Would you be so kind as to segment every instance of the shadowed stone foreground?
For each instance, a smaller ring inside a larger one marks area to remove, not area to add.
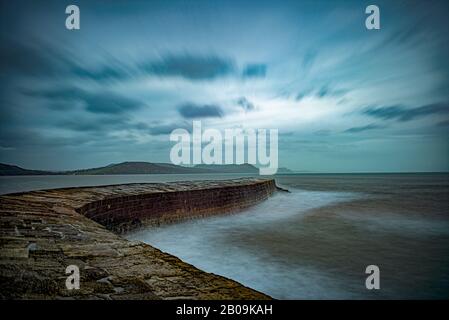
[[[61,299],[65,298],[88,299],[268,299],[269,297],[229,279],[202,271],[173,256],[144,243],[129,241],[117,235],[136,228],[240,210],[267,198],[277,189],[273,179],[239,179],[235,180],[115,185],[96,187],[71,188],[37,191],[0,196],[0,299]],[[80,290],[67,290],[65,284],[67,276],[64,271],[68,265],[78,265],[81,274]]]

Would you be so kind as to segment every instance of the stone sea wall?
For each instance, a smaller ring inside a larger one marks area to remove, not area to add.
[[[137,194],[134,186],[131,193],[123,194],[124,190],[120,189],[120,196],[114,197],[109,196],[105,197],[100,196],[98,200],[92,201],[77,209],[78,212],[117,233],[124,233],[140,227],[171,223],[183,220],[237,211],[246,208],[267,198],[276,188],[274,180],[262,181],[247,181],[243,184],[236,184],[235,181],[183,183],[164,185],[151,185],[152,192],[139,189]]]
[[[129,241],[123,238],[119,234],[141,227],[237,211],[257,203],[269,197],[277,188],[273,179],[239,179],[235,180],[114,185],[110,186],[57,189],[5,195],[0,197],[0,298],[7,299],[177,299],[268,299],[269,297],[229,279],[202,271],[173,256],[144,243]],[[67,290],[65,283],[67,276],[64,271],[69,264],[79,266],[81,278],[79,290]]]

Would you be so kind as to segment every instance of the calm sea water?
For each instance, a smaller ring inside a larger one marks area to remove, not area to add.
[[[263,203],[237,214],[212,217],[143,230],[127,235],[129,239],[144,241],[162,250],[173,254],[201,269],[228,277],[277,298],[286,299],[382,299],[449,298],[449,174],[322,175],[287,175],[275,177],[278,184],[289,189],[292,193],[278,193]],[[61,176],[39,177],[0,177],[0,193],[58,187],[120,183],[233,178],[238,176],[224,175],[215,176],[203,175],[140,175],[136,176]],[[366,290],[365,285],[365,267],[373,264],[380,267],[380,290]]]

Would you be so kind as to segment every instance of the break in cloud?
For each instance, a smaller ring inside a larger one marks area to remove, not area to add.
[[[298,170],[317,171],[431,171],[448,170],[449,150],[447,131],[449,116],[449,45],[446,32],[449,7],[446,1],[418,2],[411,6],[400,1],[380,1],[382,30],[368,32],[364,27],[365,9],[363,4],[345,1],[313,1],[241,2],[215,1],[213,6],[176,0],[127,3],[126,11],[119,2],[105,5],[102,1],[79,1],[82,17],[80,31],[69,31],[64,28],[65,2],[48,0],[44,5],[25,0],[2,3],[0,41],[0,161],[38,169],[68,169],[99,166],[113,162],[138,160],[161,162],[169,161],[170,142],[167,135],[175,128],[191,129],[192,120],[201,119],[205,127],[276,128],[280,130],[279,165]]]

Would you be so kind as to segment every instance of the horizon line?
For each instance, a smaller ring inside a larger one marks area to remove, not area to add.
[[[285,167],[279,167],[279,169],[286,169],[293,172],[289,173],[277,173],[273,175],[277,175],[312,174],[449,174],[449,170],[445,171],[358,171],[350,172],[346,171],[338,172],[326,171],[322,171],[296,170]],[[57,173],[60,172],[76,171],[93,169],[106,167],[108,166],[120,164],[128,162],[129,163],[138,163],[136,162],[155,164],[170,164],[170,165],[188,168],[192,168],[195,166],[188,166],[176,165],[169,162],[160,162],[138,161],[124,161],[116,163],[112,163],[102,166],[92,167],[77,169],[50,170],[46,169],[31,169],[19,166],[18,164],[1,163],[0,164],[19,167],[19,168],[32,171],[45,171]],[[241,164],[208,164],[211,165],[221,166],[232,165],[251,165],[258,169],[257,166],[247,163]],[[221,173],[224,174],[231,174],[235,175],[240,173]],[[194,174],[210,174],[208,173],[191,173]],[[209,165],[207,164],[200,164],[203,165]],[[121,174],[124,175],[129,175],[127,174]]]

